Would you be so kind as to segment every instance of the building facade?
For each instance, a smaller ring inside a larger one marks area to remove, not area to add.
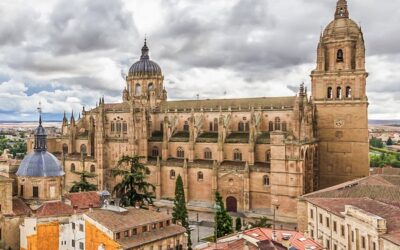
[[[122,103],[106,103],[101,97],[96,108],[89,110],[83,109],[81,118],[76,121],[73,113],[69,121],[64,115],[61,137],[54,138],[49,141],[49,148],[63,163],[65,174],[64,183],[67,190],[78,177],[74,171],[88,171],[96,174],[98,188],[112,190],[117,181],[110,172],[122,155],[139,155],[152,172],[148,180],[156,186],[155,195],[158,200],[174,198],[175,178],[179,175],[183,176],[185,192],[190,206],[212,209],[215,190],[220,192],[229,211],[270,213],[274,207],[279,208],[278,215],[287,219],[294,218],[296,214],[296,197],[336,183],[368,175],[368,146],[366,82],[364,41],[361,29],[350,19],[346,0],[338,0],[334,19],[327,27],[321,37],[318,47],[317,68],[311,73],[312,83],[312,96],[308,97],[307,91],[302,84],[297,95],[286,97],[269,97],[238,99],[168,101],[161,67],[149,59],[149,49],[145,41],[140,60],[132,65],[126,78],[126,86],[122,93]]]

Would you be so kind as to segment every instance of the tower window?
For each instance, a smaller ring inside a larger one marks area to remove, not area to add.
[[[75,165],[76,164],[72,163],[70,169],[71,172],[74,172],[76,170]]]
[[[135,87],[135,94],[136,96],[140,96],[141,94],[141,86],[138,82]]]
[[[272,121],[270,121],[269,124],[269,130],[271,133],[274,129],[274,125]]]
[[[179,147],[177,150],[177,158],[184,158],[185,156],[185,154],[183,148]]]
[[[337,87],[337,91],[336,96],[337,99],[342,99],[342,88],[341,87]]]
[[[269,176],[265,175],[264,177],[263,175],[263,185],[265,186],[269,186],[270,185],[270,181]]]
[[[328,99],[332,99],[333,98],[333,94],[332,87],[328,87],[327,92],[327,97]]]
[[[204,177],[202,172],[200,170],[197,174],[197,181],[203,181]]]
[[[124,121],[123,124],[123,133],[126,134],[127,132],[127,122]]]
[[[282,131],[287,131],[287,122],[285,121],[283,122],[282,123]]]
[[[184,123],[183,130],[185,131],[189,131],[189,125],[188,121],[185,121]]]
[[[339,49],[337,53],[337,62],[343,62],[344,58],[343,50],[341,49]]]
[[[281,121],[279,117],[276,117],[275,120],[275,130],[280,130],[281,129],[281,125],[280,121]]]
[[[270,162],[271,158],[271,150],[267,150],[266,153],[266,162]]]
[[[154,90],[154,86],[153,83],[149,83],[148,88],[149,93],[150,91]]]
[[[233,154],[234,161],[242,161],[242,154],[240,150],[236,149],[234,151],[234,156]]]
[[[170,170],[170,179],[175,179],[176,174],[174,170]]]
[[[346,98],[351,98],[352,96],[351,90],[352,91],[350,86],[347,86],[346,89]]]
[[[152,150],[152,157],[158,157],[159,155],[159,151],[157,147],[153,147]]]

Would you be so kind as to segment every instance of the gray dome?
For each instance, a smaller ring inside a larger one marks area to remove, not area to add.
[[[146,41],[145,39],[145,43],[142,49],[142,54],[139,61],[136,62],[130,67],[129,72],[129,76],[162,76],[162,72],[160,66],[156,63],[154,61],[150,60],[148,52],[149,52],[149,48],[147,46]]]
[[[52,154],[46,151],[35,151],[25,156],[20,165],[16,174],[17,176],[36,177],[49,177],[62,176],[65,174],[62,168],[60,161]]]

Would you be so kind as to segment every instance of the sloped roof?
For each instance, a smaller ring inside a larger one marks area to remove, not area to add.
[[[20,198],[14,197],[12,201],[12,205],[13,213],[12,215],[17,216],[28,216],[30,215],[32,211],[31,210],[26,204],[26,203],[21,200]]]
[[[66,204],[60,201],[57,201],[53,202],[46,202],[41,205],[36,211],[36,213],[35,213],[37,217],[51,217],[68,216],[72,215],[74,212],[72,206]]]
[[[69,193],[65,194],[65,198],[71,202],[71,207],[77,206],[78,209],[81,210],[89,209],[92,204],[93,208],[97,208],[101,207],[101,201],[100,196],[97,191],[89,191],[89,192]]]

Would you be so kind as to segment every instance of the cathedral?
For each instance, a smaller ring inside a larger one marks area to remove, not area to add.
[[[213,207],[215,190],[220,192],[229,211],[247,214],[271,214],[276,208],[278,217],[287,221],[295,221],[298,196],[369,174],[368,143],[368,100],[366,94],[365,45],[361,28],[349,17],[347,0],[338,0],[333,21],[329,23],[320,37],[317,49],[316,67],[311,73],[311,93],[301,84],[297,95],[281,97],[262,97],[235,99],[191,100],[168,101],[161,67],[150,59],[148,46],[145,40],[140,59],[130,67],[120,103],[106,103],[102,97],[95,109],[82,111],[82,116],[75,120],[73,113],[69,119],[64,115],[60,137],[48,138],[47,147],[62,163],[64,175],[61,181],[66,192],[79,177],[75,172],[86,171],[97,175],[92,181],[99,189],[112,191],[118,180],[110,174],[122,155],[139,156],[151,172],[148,180],[156,187],[154,196],[158,202],[168,202],[174,198],[175,180],[179,174],[183,177],[185,193],[189,208],[209,212]],[[58,184],[45,195],[58,195]],[[28,145],[30,149],[34,147],[33,143]]]

